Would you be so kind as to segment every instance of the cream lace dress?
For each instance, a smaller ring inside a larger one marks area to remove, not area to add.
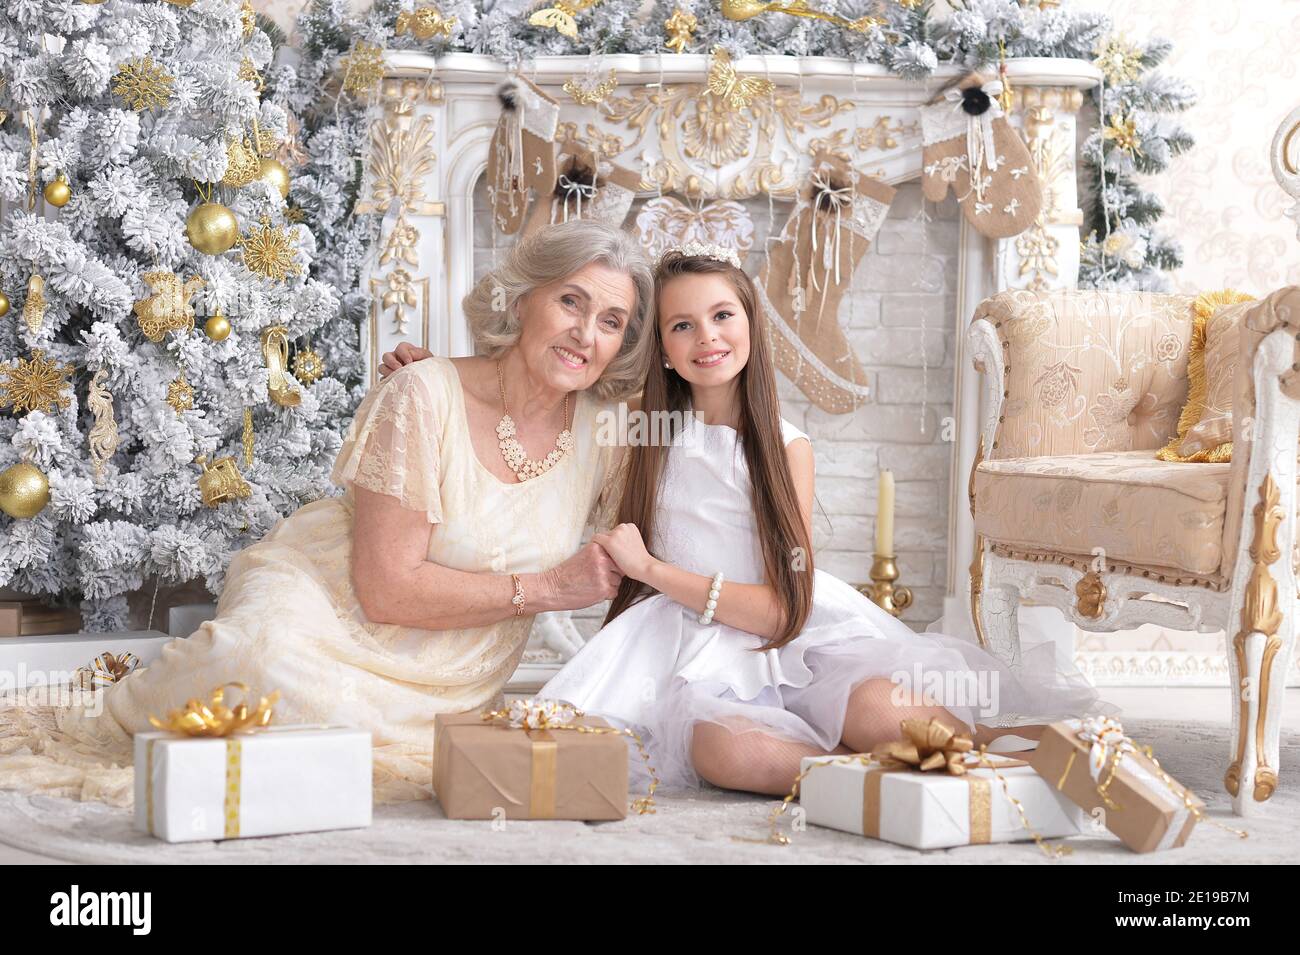
[[[346,493],[306,504],[232,559],[215,617],[188,637],[166,643],[158,661],[76,705],[34,705],[30,699],[0,697],[0,787],[129,805],[132,799],[131,734],[149,728],[148,714],[161,715],[229,680],[243,681],[263,693],[280,690],[276,723],[327,722],[363,727],[373,733],[375,799],[384,802],[429,798],[434,714],[465,711],[501,701],[502,688],[521,658],[534,616],[515,617],[489,626],[439,631],[371,623],[363,614],[349,579],[355,485],[396,498],[417,518],[433,523],[428,560],[468,572],[537,572],[559,564],[579,550],[586,524],[611,509],[618,448],[596,444],[596,423],[603,404],[584,392],[575,403],[573,429],[577,449],[549,472],[523,483],[504,483],[485,468],[473,450],[459,374],[449,358],[432,358],[407,365],[376,386],[362,401],[336,461],[331,479]]]

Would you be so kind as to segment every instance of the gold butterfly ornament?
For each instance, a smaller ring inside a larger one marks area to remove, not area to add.
[[[756,97],[768,96],[774,91],[775,85],[772,81],[748,76],[741,76],[734,68],[730,56],[725,49],[719,46],[714,49],[707,76],[707,87],[710,92],[722,99],[731,110],[740,110],[748,108]]]
[[[529,25],[553,29],[570,39],[576,40],[578,36],[576,18],[577,14],[597,4],[601,0],[558,0],[553,5],[544,7],[531,14],[528,20]]]

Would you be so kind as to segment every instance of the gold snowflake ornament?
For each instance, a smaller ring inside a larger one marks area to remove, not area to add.
[[[170,405],[177,414],[193,408],[194,390],[185,378],[183,372],[168,385],[166,403]]]
[[[242,249],[243,264],[250,272],[282,282],[290,275],[300,274],[302,269],[297,259],[288,231],[271,225],[268,216],[263,216],[261,224],[239,239],[237,243]]]
[[[311,385],[324,376],[324,366],[323,361],[319,354],[311,348],[297,350],[294,358],[292,368],[294,377],[304,385]]]
[[[1098,43],[1094,50],[1096,57],[1093,62],[1101,69],[1108,83],[1115,84],[1131,82],[1138,77],[1142,69],[1141,53],[1136,47],[1120,36],[1114,35],[1105,38]]]
[[[113,93],[122,98],[130,109],[138,112],[166,105],[170,99],[173,77],[164,71],[161,65],[154,62],[148,55],[126,61],[118,69],[112,87]]]
[[[56,362],[45,359],[43,349],[32,349],[32,359],[18,359],[17,368],[0,367],[0,406],[11,405],[16,413],[37,410],[49,413],[56,407],[65,408],[70,404],[70,397],[63,391],[68,383],[63,379],[75,371],[75,366]]]

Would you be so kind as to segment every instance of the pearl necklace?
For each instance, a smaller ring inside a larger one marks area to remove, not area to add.
[[[564,414],[565,428],[557,435],[555,446],[542,460],[529,459],[525,450],[516,438],[516,426],[508,411],[501,363],[496,361],[499,389],[503,410],[503,416],[496,428],[503,459],[521,482],[537,477],[553,468],[565,455],[574,449],[574,439],[570,428],[568,393],[564,399]]]

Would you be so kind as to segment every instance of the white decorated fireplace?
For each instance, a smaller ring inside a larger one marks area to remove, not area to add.
[[[975,543],[966,491],[981,419],[977,376],[962,354],[965,326],[979,300],[1007,287],[1073,287],[1077,279],[1080,215],[1076,186],[1076,113],[1100,74],[1090,62],[1045,58],[1008,61],[1013,100],[1010,120],[1025,139],[1044,190],[1044,211],[1027,231],[1011,239],[989,240],[970,227],[952,200],[927,204],[920,197],[921,151],[919,108],[963,74],[944,68],[923,82],[905,81],[875,65],[833,59],[754,55],[735,62],[737,72],[774,81],[781,107],[765,114],[699,117],[709,56],[688,54],[599,57],[545,57],[529,63],[522,74],[559,103],[559,122],[620,166],[642,173],[628,225],[646,201],[673,194],[697,209],[722,198],[741,204],[753,225],[755,270],[767,238],[778,234],[811,153],[828,150],[899,190],[881,231],[857,271],[837,315],[869,376],[861,406],[847,414],[828,414],[785,379],[781,383],[783,414],[810,434],[818,453],[819,503],[814,542],[819,565],[856,585],[865,582],[872,550],[876,468],[890,466],[898,480],[897,541],[901,579],[917,598],[904,618],[921,627],[942,615],[945,631],[969,631],[968,568]],[[458,302],[513,238],[494,234],[484,179],[505,70],[496,60],[472,54],[392,53],[378,94],[383,116],[373,126],[360,211],[385,214],[382,236],[365,280],[374,299],[362,336],[372,383],[383,352],[409,340],[448,357],[474,351]],[[599,623],[601,611],[540,617],[513,687],[537,687]],[[603,102],[582,106],[564,88],[569,81],[589,85],[612,75],[618,84]]]

